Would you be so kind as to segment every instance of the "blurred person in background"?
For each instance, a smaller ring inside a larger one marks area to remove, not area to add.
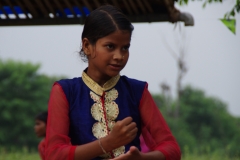
[[[46,130],[47,120],[48,112],[46,111],[44,112],[42,112],[38,114],[35,118],[35,122],[34,129],[37,137],[42,138],[43,138],[40,142],[38,146],[38,151],[40,156],[42,160],[45,160],[45,142]]]

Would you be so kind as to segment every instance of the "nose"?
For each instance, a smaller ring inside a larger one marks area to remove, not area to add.
[[[123,60],[124,56],[121,52],[121,50],[120,52],[119,50],[115,52],[113,56],[113,59],[118,60]]]

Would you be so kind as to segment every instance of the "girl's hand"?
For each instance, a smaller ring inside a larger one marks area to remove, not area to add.
[[[130,117],[126,117],[126,118],[120,121],[117,121],[112,130],[108,136],[108,140],[110,141],[109,145],[111,145],[114,149],[127,144],[131,142],[136,136],[138,130],[135,122],[132,122],[132,118]]]
[[[137,147],[133,146],[131,146],[128,152],[124,154],[119,156],[119,157],[112,159],[109,160],[141,160],[142,158],[142,154],[144,154],[140,152]]]

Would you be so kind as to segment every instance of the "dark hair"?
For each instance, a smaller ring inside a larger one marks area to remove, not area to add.
[[[122,12],[122,11],[114,6],[110,5],[103,5],[90,13],[86,19],[82,34],[82,39],[87,38],[92,45],[95,45],[98,39],[102,38],[118,30],[124,30],[129,31],[131,35],[134,29],[133,25],[131,23],[128,19]],[[81,48],[80,55],[81,56],[83,61],[86,62],[87,58],[83,51]]]
[[[35,120],[40,120],[46,123],[44,124],[48,124],[47,123],[48,112],[46,111],[39,113],[35,118]]]

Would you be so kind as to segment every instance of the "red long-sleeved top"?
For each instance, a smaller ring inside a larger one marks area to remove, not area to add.
[[[48,110],[48,121],[46,137],[46,150],[45,154],[46,160],[74,160],[74,153],[77,146],[71,145],[70,141],[70,137],[68,137],[69,129],[69,105],[65,95],[61,87],[58,83],[55,83],[52,89],[50,96]],[[168,126],[159,110],[146,86],[143,93],[139,107],[139,109],[141,116],[142,130],[142,134],[146,144],[151,151],[157,150],[161,152],[166,156],[166,160],[181,160],[181,154],[180,149]]]

